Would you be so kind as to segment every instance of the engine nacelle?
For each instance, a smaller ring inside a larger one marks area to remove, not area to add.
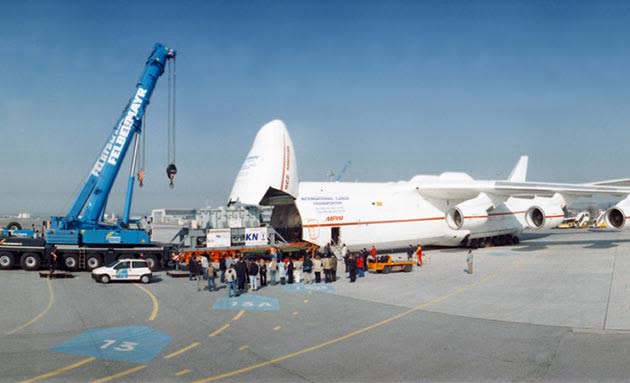
[[[531,229],[547,229],[554,228],[561,224],[564,218],[564,213],[562,207],[557,205],[540,205],[530,207],[525,213],[525,224]]]
[[[483,225],[488,221],[488,210],[494,206],[491,200],[485,193],[481,193],[478,197],[461,203],[447,211],[445,217],[447,224],[452,230],[473,229]]]
[[[623,208],[618,205],[607,210],[604,216],[605,223],[608,227],[616,229],[622,229],[626,228],[625,226],[626,220],[626,216]]]

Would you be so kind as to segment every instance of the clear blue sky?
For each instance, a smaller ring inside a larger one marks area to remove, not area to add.
[[[344,180],[379,181],[408,179],[417,174],[436,174],[446,170],[467,172],[476,178],[505,178],[520,154],[530,154],[530,180],[580,183],[598,179],[630,177],[627,146],[630,142],[630,2],[538,1],[71,1],[8,1],[2,5],[0,80],[0,157],[0,213],[32,212],[65,213],[130,96],[155,41],[177,49],[178,99],[177,163],[179,170],[175,191],[168,190],[166,176],[166,77],[161,79],[149,109],[147,185],[135,195],[136,212],[144,212],[156,207],[192,207],[224,205],[233,181],[259,127],[276,117],[285,120],[296,147],[300,180],[325,180],[327,172],[339,170],[347,160],[353,160]],[[117,210],[123,204],[119,187],[109,206]],[[125,184],[128,171],[123,168],[118,184]]]

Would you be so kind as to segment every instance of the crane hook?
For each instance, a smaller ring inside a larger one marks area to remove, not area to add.
[[[169,186],[171,189],[174,188],[174,184],[173,181],[177,173],[177,169],[175,165],[175,164],[172,163],[168,165],[166,170],[167,176],[168,177],[170,181]]]

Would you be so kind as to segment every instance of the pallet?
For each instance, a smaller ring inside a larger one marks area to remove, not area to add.
[[[182,271],[172,270],[165,273],[171,277],[176,278],[181,278],[190,276],[188,271]]]
[[[74,278],[74,276],[72,273],[63,271],[56,271],[52,274],[51,278],[57,279]],[[49,272],[39,272],[40,279],[41,278],[48,278],[50,274]]]

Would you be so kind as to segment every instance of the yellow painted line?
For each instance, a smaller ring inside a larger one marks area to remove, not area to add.
[[[299,312],[297,311],[295,311],[291,314],[295,316],[299,314]]]
[[[131,374],[141,370],[149,366],[145,365],[141,365],[136,367],[123,371],[119,373],[108,376],[94,381],[91,383],[103,383],[111,381]]]
[[[146,293],[150,298],[152,302],[152,310],[150,315],[147,321],[151,321],[155,320],[159,310],[159,304],[157,299],[155,295],[149,290],[143,286],[142,286],[138,284],[133,284],[137,287]]]
[[[230,327],[230,325],[229,323],[222,326],[221,327],[210,334],[209,333],[209,337],[214,337],[216,336],[226,329]]]
[[[246,311],[242,310],[238,312],[236,316],[234,316],[233,320],[235,321],[240,319],[245,312]]]
[[[189,369],[186,369],[182,370],[176,373],[175,375],[179,377],[180,376],[182,376],[190,373],[192,371]]]
[[[277,326],[272,329],[275,331],[277,331],[281,329],[281,326]]]
[[[75,363],[69,365],[35,377],[25,380],[19,383],[29,383],[38,381],[46,379],[63,373],[74,369],[91,362],[95,360],[95,357],[88,357],[90,358],[83,359]]]
[[[18,327],[11,330],[5,333],[4,335],[10,335],[15,333],[33,324],[39,320],[48,313],[48,312],[52,307],[54,303],[55,297],[54,292],[52,288],[51,280],[47,278],[47,282],[49,293],[49,301],[47,306],[42,312],[32,319]]]
[[[248,349],[249,347],[248,345],[244,345],[238,348],[240,349],[238,350],[242,351]]]
[[[199,342],[195,342],[177,351],[172,353],[165,356],[164,355],[164,359],[170,359],[179,355],[194,348],[199,346],[200,344]]]
[[[258,363],[239,369],[212,376],[194,381],[193,383],[205,383],[228,378],[258,369],[264,367],[276,364],[296,357],[340,342],[372,330],[426,308],[446,300],[463,292],[487,282],[497,277],[501,274],[497,272],[478,281],[456,289],[442,296],[438,297],[371,325],[359,329],[339,337],[323,342],[319,344],[263,362]]]

